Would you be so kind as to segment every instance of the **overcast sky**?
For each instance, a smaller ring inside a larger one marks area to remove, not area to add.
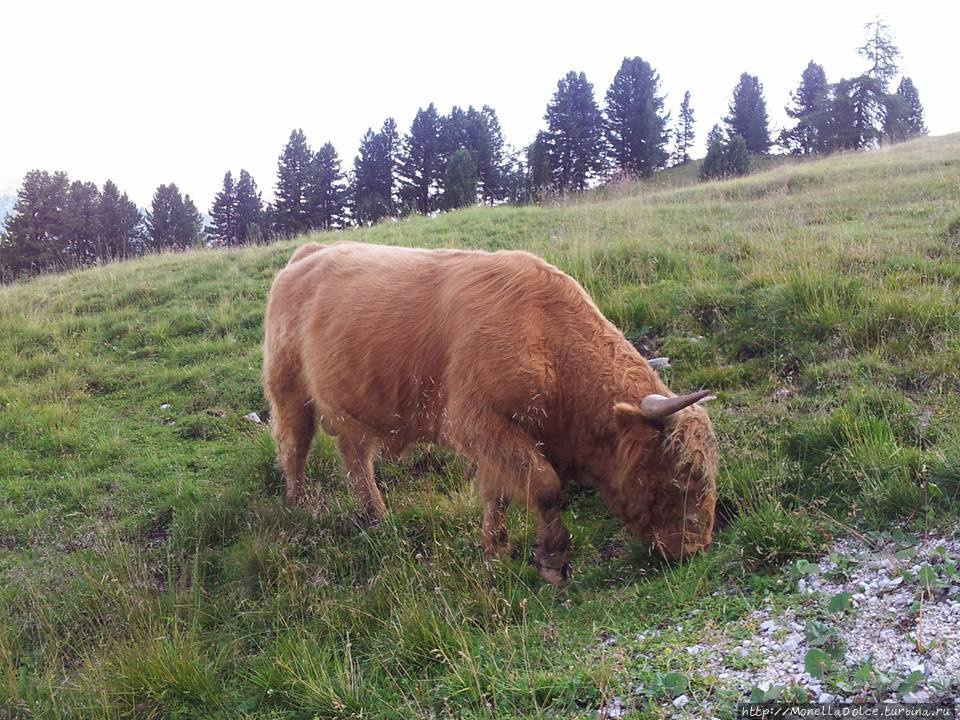
[[[147,205],[157,184],[175,182],[206,211],[227,170],[249,169],[267,198],[272,197],[277,158],[292,128],[303,127],[312,148],[332,140],[348,170],[363,132],[392,115],[406,131],[418,107],[433,101],[443,113],[454,104],[495,107],[509,144],[525,146],[543,124],[543,112],[559,78],[569,70],[585,71],[600,103],[623,57],[640,55],[658,70],[674,118],[685,90],[691,90],[700,155],[707,130],[724,114],[733,88],[743,70],[760,76],[775,132],[787,121],[782,110],[810,58],[824,65],[830,81],[862,72],[864,61],[856,55],[865,24],[879,14],[891,25],[903,54],[901,68],[917,85],[932,135],[960,130],[956,37],[960,16],[960,2],[854,2],[758,3],[534,2],[338,2],[176,2],[48,2],[41,0],[7,0],[0,9],[0,192],[13,192],[28,169],[66,170],[72,178],[102,182],[110,177],[141,206]]]

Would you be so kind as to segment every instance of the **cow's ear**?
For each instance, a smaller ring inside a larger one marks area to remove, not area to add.
[[[613,409],[616,423],[618,428],[621,432],[625,432],[642,422],[644,418],[640,407],[631,403],[619,402],[615,404]]]

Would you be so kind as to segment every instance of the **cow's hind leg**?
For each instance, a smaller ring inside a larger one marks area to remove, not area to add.
[[[352,433],[341,433],[338,439],[338,445],[344,461],[348,482],[365,518],[372,522],[378,522],[386,517],[387,511],[383,496],[376,484],[374,472],[373,460],[375,452],[375,441],[364,437],[358,437]]]
[[[316,425],[314,410],[308,397],[298,395],[285,397],[272,403],[271,420],[272,432],[276,443],[278,459],[285,479],[285,501],[291,504],[302,504],[305,496],[305,470],[307,457],[315,435]]]

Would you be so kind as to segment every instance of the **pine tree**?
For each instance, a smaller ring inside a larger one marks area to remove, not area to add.
[[[7,220],[0,251],[0,264],[4,277],[14,277],[23,273],[32,274],[57,267],[63,267],[66,247],[65,213],[69,183],[66,173],[60,172],[51,174],[45,171],[34,170],[27,173],[19,190],[13,213]]]
[[[918,92],[911,78],[904,76],[901,80],[896,94],[902,99],[906,109],[903,120],[906,137],[910,137],[927,134],[928,131],[924,120],[924,111],[920,101]]]
[[[848,134],[852,141],[852,149],[863,149],[871,146],[880,139],[884,113],[886,105],[886,94],[882,89],[880,81],[866,74],[850,80],[850,95],[853,111],[853,125]]]
[[[426,110],[419,109],[414,119],[409,133],[405,136],[398,169],[401,180],[400,194],[402,204],[425,215],[435,209],[435,199],[442,183],[443,159],[440,137],[440,120],[434,105],[430,103]]]
[[[349,189],[349,203],[354,222],[360,225],[371,224],[378,222],[385,217],[394,216],[396,209],[395,193],[396,179],[396,161],[399,145],[399,141],[395,120],[388,118],[376,134],[369,128],[361,140],[358,153],[354,160],[354,166]]]
[[[271,229],[269,223],[265,221],[263,206],[260,193],[255,181],[247,170],[241,169],[239,178],[235,186],[236,204],[236,218],[238,233],[238,241],[243,244],[249,244],[258,243],[271,236]]]
[[[98,210],[100,196],[96,184],[89,182],[74,181],[67,192],[65,209],[63,218],[66,244],[64,251],[66,261],[72,266],[82,267],[94,264],[100,255],[100,240]]]
[[[675,147],[673,161],[675,165],[683,164],[690,160],[689,152],[695,141],[695,128],[694,112],[691,106],[691,91],[686,91],[681,104],[679,118],[675,133],[674,143]]]
[[[106,180],[100,195],[98,214],[103,259],[122,259],[131,257],[140,252],[140,244],[142,240],[142,218],[138,209],[125,192],[121,195],[117,185],[110,180]]]
[[[441,202],[444,209],[449,210],[468,206],[476,202],[477,194],[477,169],[471,154],[466,148],[461,148],[450,156],[446,164],[444,180],[444,188]]]
[[[725,120],[730,136],[739,135],[744,139],[749,152],[766,155],[771,144],[768,126],[768,119],[762,85],[756,76],[743,73],[734,91],[728,114]]]
[[[624,58],[606,94],[605,130],[610,160],[620,173],[641,177],[649,176],[665,165],[668,157],[665,147],[669,136],[667,129],[668,114],[664,113],[664,98],[660,93],[660,77],[648,62],[639,57]]]
[[[550,162],[554,187],[562,192],[585,190],[589,182],[603,167],[605,153],[602,116],[594,98],[593,87],[584,74],[571,71],[558,82],[556,91],[547,108],[545,116],[548,127]]]
[[[331,229],[342,227],[345,223],[346,190],[340,160],[333,145],[327,141],[315,154],[312,161],[307,191],[307,203],[310,209],[312,228]]]
[[[781,133],[780,144],[791,153],[797,155],[808,155],[826,151],[826,134],[829,115],[829,102],[830,88],[823,67],[811,60],[802,73],[800,84],[791,95],[792,104],[785,108],[786,114],[797,122],[793,128],[786,129]]]
[[[239,232],[237,192],[231,171],[227,171],[224,177],[221,191],[217,193],[210,211],[210,216],[212,221],[211,238],[219,244],[227,247],[237,245],[240,241]]]
[[[890,28],[878,17],[874,22],[866,24],[867,38],[864,45],[858,48],[858,53],[868,61],[870,66],[862,75],[850,81],[851,94],[854,110],[854,122],[852,135],[855,149],[869,147],[882,138],[884,128],[891,128],[897,124],[898,102],[888,97],[889,84],[898,72],[898,61],[901,53],[894,43]],[[888,123],[886,116],[888,109],[895,114]]]
[[[311,216],[307,201],[307,188],[309,180],[312,155],[302,129],[293,130],[279,159],[278,164],[275,206],[275,220],[277,231],[288,236],[304,232],[311,228]]]

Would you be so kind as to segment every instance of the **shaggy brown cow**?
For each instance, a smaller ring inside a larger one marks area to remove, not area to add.
[[[570,538],[560,516],[561,489],[568,480],[595,487],[614,514],[671,560],[680,558],[711,544],[718,452],[711,421],[698,402],[708,398],[706,390],[676,398],[615,326],[604,317],[576,281],[531,253],[409,249],[340,242],[326,246],[310,243],[298,249],[277,276],[270,293],[265,323],[264,378],[288,501],[300,501],[304,490],[304,465],[317,425],[337,438],[351,487],[367,515],[376,521],[387,513],[383,498],[375,483],[373,461],[379,451],[393,458],[418,441],[451,447],[474,463],[484,511],[482,545],[490,555],[508,549],[503,513],[510,500],[521,501],[537,515],[538,534],[534,560],[545,580],[558,585],[570,577]]]

